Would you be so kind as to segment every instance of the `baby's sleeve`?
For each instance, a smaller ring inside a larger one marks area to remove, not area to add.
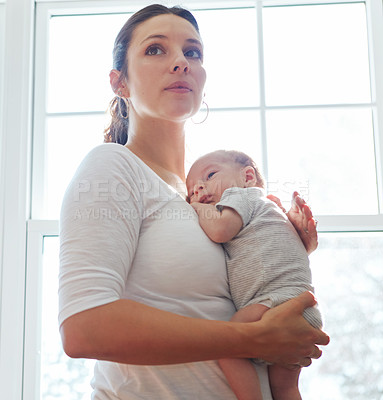
[[[142,203],[136,168],[133,163],[129,163],[126,154],[115,146],[107,144],[95,148],[83,161],[68,187],[63,200],[60,221],[60,259],[59,282],[59,321],[60,325],[68,317],[85,310],[115,301],[122,297],[126,281],[134,256],[137,245],[142,215]]]
[[[247,226],[251,220],[253,216],[254,210],[256,204],[253,197],[249,195],[249,193],[247,189],[240,188],[236,187],[231,187],[233,188],[226,189],[222,195],[220,201],[216,204],[216,208],[220,211],[222,211],[223,207],[229,207],[233,209],[241,216],[243,223],[243,227]]]

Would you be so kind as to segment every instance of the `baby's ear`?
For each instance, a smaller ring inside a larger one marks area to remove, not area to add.
[[[255,170],[252,166],[247,166],[242,169],[242,174],[244,181],[244,187],[252,187],[256,186],[257,180]]]

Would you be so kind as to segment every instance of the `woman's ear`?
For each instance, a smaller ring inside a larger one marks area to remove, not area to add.
[[[256,186],[257,180],[255,170],[252,166],[247,166],[243,168],[241,172],[244,183],[244,187],[252,187]]]
[[[120,77],[121,72],[115,69],[111,70],[109,75],[110,79],[110,84],[114,93],[119,96],[125,97],[127,98],[129,97],[129,93],[125,80],[121,80]]]

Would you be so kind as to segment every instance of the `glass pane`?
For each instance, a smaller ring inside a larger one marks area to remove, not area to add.
[[[253,106],[259,105],[258,51],[257,40],[257,20],[255,8],[215,10],[193,12],[198,22],[205,49],[205,58],[204,63],[207,73],[207,81],[205,89],[207,102],[210,107],[230,107]]]
[[[264,8],[263,14],[266,98],[268,105],[315,104],[338,103],[361,103],[370,101],[370,89],[366,13],[364,3],[350,3],[348,4],[337,4]]]
[[[63,195],[65,190],[78,166],[86,154],[94,147],[103,143],[103,130],[105,123],[105,115],[90,115],[88,116],[64,117],[52,117],[47,119],[46,144],[45,181],[45,190],[42,209],[44,214],[41,216],[34,216],[34,218],[54,219],[58,219]]]
[[[279,191],[281,196],[290,199],[291,193],[299,185],[306,189],[304,194],[316,214],[362,215],[378,213],[378,201],[376,183],[375,159],[371,110],[366,108],[360,109],[284,110],[275,110],[267,112],[268,152],[270,190]]]
[[[188,170],[194,160],[199,157],[208,152],[220,149],[244,151],[256,161],[260,168],[262,167],[260,132],[260,117],[258,111],[218,111],[212,112],[211,110],[205,122],[198,124],[188,123],[186,127],[186,162]],[[206,115],[206,111],[202,111],[192,119],[196,122],[202,121]]]
[[[383,271],[382,267],[383,253],[383,233],[364,233],[362,234],[320,234],[319,247],[310,257],[314,284],[319,303],[325,319],[325,330],[331,335],[331,343],[324,350],[323,356],[308,368],[303,369],[300,379],[303,399],[318,400],[383,400],[383,343],[382,339],[383,323]]]
[[[112,68],[112,51],[115,38],[130,14],[119,14],[117,15],[94,15],[53,17],[50,21],[49,42],[48,95],[47,112],[65,112],[97,110],[101,111],[106,110],[109,102],[114,97],[109,82],[109,73]]]
[[[39,400],[77,400],[90,399],[91,388],[90,381],[93,375],[94,360],[72,359],[66,356],[62,349],[57,320],[58,310],[58,299],[57,295],[58,287],[58,265],[59,243],[58,237],[45,237],[44,242],[43,265],[43,284],[42,307],[42,331],[40,390],[41,390]]]

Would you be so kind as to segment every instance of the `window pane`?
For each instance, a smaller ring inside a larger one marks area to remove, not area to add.
[[[283,110],[275,110],[267,112],[267,121],[270,187],[274,191],[280,189],[289,191],[288,196],[289,200],[293,190],[295,182],[301,182],[303,186],[307,185],[306,197],[317,214],[361,215],[378,213],[378,201],[376,183],[375,160],[371,109],[363,108],[361,109]]]
[[[313,104],[340,103],[361,103],[370,101],[370,89],[367,32],[366,21],[366,12],[364,3],[352,3],[348,4],[338,4],[264,8],[263,14],[266,86],[267,105]]]
[[[39,399],[44,400],[77,400],[90,399],[90,391],[91,393],[90,381],[93,374],[94,360],[71,359],[65,355],[62,349],[61,340],[59,334],[57,319],[58,313],[58,300],[57,296],[58,286],[58,263],[59,241],[57,237],[44,237],[43,269],[42,321],[41,371],[40,380],[40,385],[41,391]]]
[[[114,96],[109,83],[109,73],[112,68],[112,53],[114,41],[120,29],[130,14],[119,14],[117,15],[101,15],[67,16],[54,17],[50,20],[49,43],[49,75],[47,112],[65,112],[97,110],[103,111],[107,109],[108,103]]]
[[[244,9],[236,9],[201,11],[193,12],[198,22],[205,49],[205,58],[204,63],[207,73],[207,81],[205,89],[207,102],[210,107],[230,107],[253,106],[259,105],[258,51],[257,40],[257,20],[255,8],[246,8]]]
[[[383,253],[383,233],[363,233],[359,234],[320,234],[319,247],[310,257],[314,284],[319,303],[325,319],[325,330],[331,335],[331,343],[324,350],[322,358],[314,361],[312,366],[303,369],[300,379],[303,397],[312,400],[350,400],[383,399],[383,342],[381,338],[383,329],[383,271],[382,267]]]
[[[252,157],[260,167],[262,166],[260,132],[260,117],[258,111],[239,111],[223,112],[217,111],[215,112],[210,112],[206,121],[200,124],[194,124],[190,121],[186,127],[186,149],[187,147],[186,159],[187,169],[190,167],[192,162],[197,158],[208,152],[220,149],[244,151]],[[192,119],[197,122],[202,121],[206,115],[205,111],[202,111]]]
[[[105,115],[90,115],[88,116],[66,117],[52,117],[47,119],[46,142],[45,183],[45,190],[42,209],[44,214],[41,216],[34,216],[34,218],[54,219],[58,219],[63,195],[65,190],[78,166],[86,154],[94,147],[103,143],[103,131],[105,119]]]

